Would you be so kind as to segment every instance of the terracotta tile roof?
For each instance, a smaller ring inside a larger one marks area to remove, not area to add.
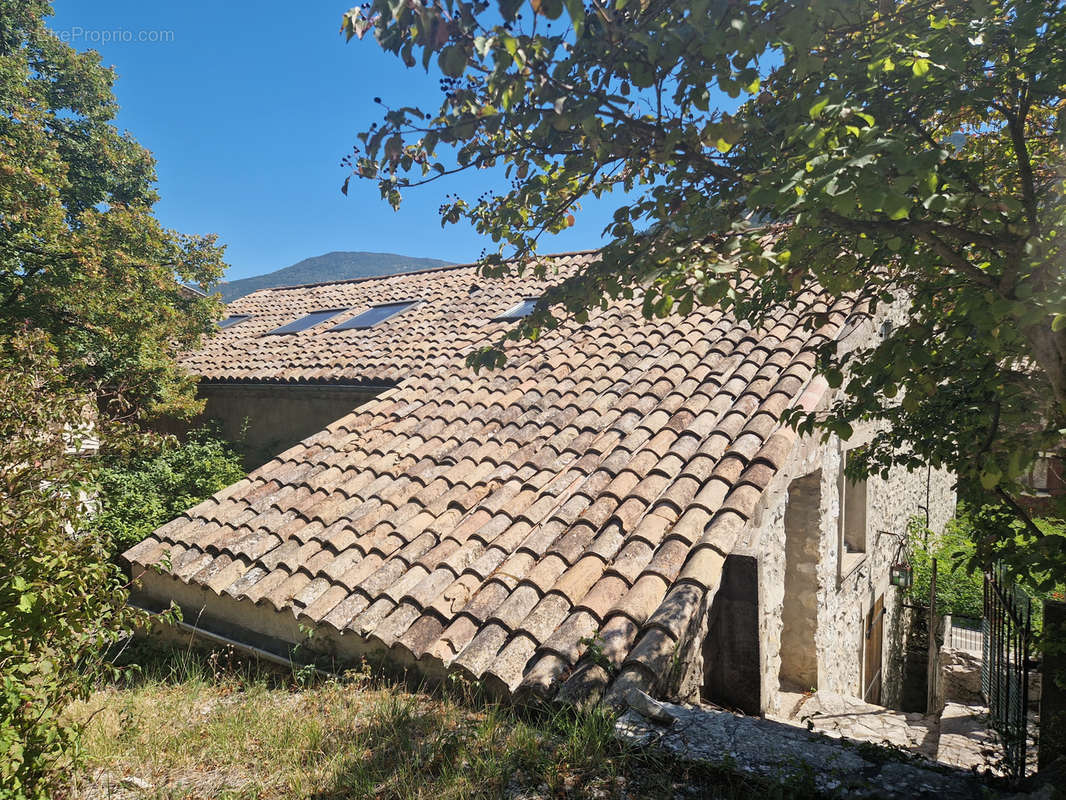
[[[249,319],[220,330],[202,348],[183,357],[186,368],[206,381],[332,382],[390,384],[451,359],[458,352],[505,330],[514,323],[494,320],[524,299],[537,297],[548,286],[595,258],[594,251],[551,257],[549,273],[542,279],[529,276],[488,281],[478,275],[476,265],[444,267],[383,277],[260,290],[228,304],[229,316],[250,315]],[[418,300],[420,304],[374,327],[360,330],[329,331],[333,327],[379,304]],[[272,336],[268,332],[315,311],[340,309],[344,311],[303,332]]]
[[[178,580],[297,616],[301,621],[372,641],[420,664],[462,671],[506,691],[578,697],[637,686],[654,692],[705,599],[717,589],[723,564],[771,478],[791,452],[793,433],[778,424],[782,411],[797,403],[813,409],[825,387],[813,374],[815,346],[838,334],[853,304],[807,293],[795,311],[780,309],[756,332],[714,307],[660,320],[643,319],[639,299],[612,304],[582,325],[570,320],[535,343],[516,343],[505,369],[475,375],[454,352],[492,332],[470,325],[470,318],[502,311],[532,285],[516,282],[486,285],[476,301],[465,296],[472,274],[461,269],[307,289],[280,314],[259,292],[238,309],[271,315],[239,337],[223,335],[189,363],[218,364],[209,375],[280,376],[293,367],[394,380],[412,372],[396,386],[166,525],[126,554],[136,570],[165,562]],[[426,297],[432,313],[388,333],[356,332],[352,347],[331,351],[320,345],[265,344],[253,360],[248,334],[287,321],[295,310],[413,295]],[[590,639],[597,642],[595,659],[586,652]]]

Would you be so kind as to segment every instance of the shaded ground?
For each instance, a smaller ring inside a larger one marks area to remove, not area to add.
[[[905,800],[931,799],[944,800],[983,800],[1001,795],[993,786],[968,771],[940,765],[898,747],[888,747],[807,730],[785,722],[741,715],[709,707],[658,702],[645,697],[645,704],[653,706],[652,713],[631,709],[616,722],[616,730],[625,741],[641,745],[652,745],[678,757],[706,764],[727,764],[737,773],[758,776],[785,790],[799,790],[839,797]]]
[[[856,698],[821,691],[806,695],[787,695],[784,706],[788,713],[774,719],[836,737],[882,745],[900,750],[951,766],[982,771],[994,770],[1004,756],[995,736],[988,728],[987,709],[949,702],[941,716],[930,716],[914,713],[905,713],[866,703]]]

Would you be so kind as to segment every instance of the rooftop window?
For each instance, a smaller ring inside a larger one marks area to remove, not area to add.
[[[418,301],[412,300],[408,301],[383,304],[374,306],[352,318],[344,321],[329,330],[333,331],[353,330],[371,328],[379,323],[400,313],[415,305]]]
[[[268,332],[269,335],[284,334],[294,333],[308,329],[348,309],[339,308],[324,310],[314,311],[294,321]]]
[[[254,315],[246,314],[230,315],[217,323],[219,328],[223,329],[234,326],[251,318]]]
[[[539,298],[526,298],[502,314],[496,317],[494,321],[510,321],[522,319],[532,313]]]

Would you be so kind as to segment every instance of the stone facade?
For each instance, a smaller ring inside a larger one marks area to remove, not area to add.
[[[814,689],[861,697],[869,617],[878,599],[883,604],[882,637],[882,704],[898,705],[903,655],[891,649],[889,632],[898,624],[901,591],[889,585],[889,571],[910,517],[924,517],[927,491],[929,499],[929,526],[938,531],[954,513],[955,499],[951,476],[945,472],[892,470],[887,481],[873,477],[867,482],[865,511],[866,553],[844,552],[840,512],[845,454],[851,445],[832,437],[823,444],[810,439],[799,444],[778,488],[765,496],[762,511],[736,555],[752,558],[758,563],[759,710],[779,712],[780,690],[803,691]]]
[[[782,713],[783,692],[825,691],[862,698],[868,678],[880,687],[877,703],[898,708],[902,691],[901,590],[890,585],[889,574],[910,519],[916,516],[937,532],[955,514],[954,476],[944,471],[892,469],[886,479],[876,476],[855,485],[844,474],[848,451],[867,444],[876,433],[873,427],[856,431],[847,443],[832,435],[824,442],[814,435],[799,439],[785,468],[776,475],[729,560],[749,559],[756,565],[757,587],[749,587],[744,597],[724,585],[709,615],[708,645],[720,662],[731,664],[732,674],[724,678],[708,673],[704,688],[705,699],[750,712]],[[758,618],[758,634],[738,643],[734,620],[748,612]],[[857,332],[852,348],[870,343],[888,318]],[[875,664],[866,675],[866,660],[881,650],[881,678],[877,681]],[[882,636],[880,649],[867,637]]]

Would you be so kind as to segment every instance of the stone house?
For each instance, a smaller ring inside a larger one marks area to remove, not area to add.
[[[809,292],[753,330],[717,307],[647,321],[638,298],[613,302],[583,323],[568,319],[536,341],[509,344],[506,367],[476,373],[464,364],[471,349],[497,339],[551,283],[595,261],[595,252],[549,257],[545,276],[484,280],[473,266],[259,292],[232,303],[222,331],[185,363],[202,377],[210,411],[234,419],[245,413],[290,446],[236,483],[172,521],[126,553],[142,605],[159,608],[174,600],[200,629],[284,656],[296,644],[338,664],[367,658],[433,681],[454,674],[477,680],[503,697],[622,702],[634,687],[661,697],[701,699],[755,713],[779,711],[789,692],[820,688],[890,704],[899,690],[890,637],[901,599],[887,575],[910,516],[928,514],[932,528],[941,527],[955,507],[949,474],[903,471],[853,484],[841,472],[849,452],[872,434],[859,430],[850,442],[799,435],[780,421],[787,408],[824,408],[834,394],[814,372],[816,348],[830,340],[847,349],[874,342],[883,323],[852,301]]]

